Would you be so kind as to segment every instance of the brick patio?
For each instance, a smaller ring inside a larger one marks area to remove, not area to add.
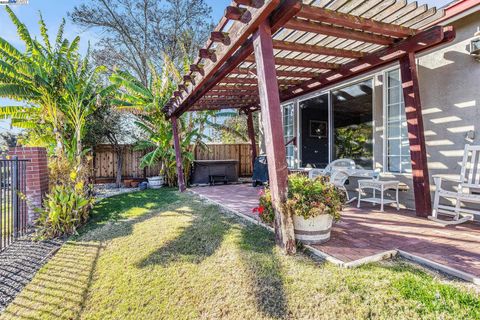
[[[443,227],[427,219],[415,217],[414,212],[405,210],[398,212],[392,208],[387,208],[384,213],[378,212],[371,204],[362,204],[362,209],[349,207],[344,210],[342,220],[333,226],[331,241],[314,247],[344,262],[349,262],[391,250],[401,250],[413,255],[480,277],[480,224],[474,223],[469,223],[457,226]],[[257,219],[252,213],[252,209],[258,205],[258,194],[261,189],[252,187],[248,184],[191,188],[198,194],[233,210]]]

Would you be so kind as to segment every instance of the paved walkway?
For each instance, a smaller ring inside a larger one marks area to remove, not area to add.
[[[462,225],[443,227],[427,219],[415,217],[414,212],[403,210],[399,212],[392,208],[388,208],[383,214],[369,204],[363,204],[361,209],[349,207],[344,210],[342,220],[334,225],[331,240],[324,244],[315,246],[318,249],[344,262],[352,261],[390,250],[400,250],[473,275],[480,277],[480,223],[467,223]],[[235,185],[193,188],[194,192],[226,206],[231,209],[256,218],[251,210],[258,205],[258,194],[260,189],[251,187],[251,185],[244,184],[242,185]]]

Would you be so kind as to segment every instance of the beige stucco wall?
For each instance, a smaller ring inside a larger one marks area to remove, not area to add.
[[[418,58],[418,70],[426,140],[430,176],[435,175],[456,176],[460,173],[462,157],[465,144],[480,144],[480,62],[473,59],[468,50],[472,38],[480,26],[480,12],[477,12],[448,25],[454,25],[456,32],[456,38],[453,42],[434,51],[423,55]],[[474,139],[469,139],[468,133],[474,134]],[[435,188],[431,178],[432,192]]]

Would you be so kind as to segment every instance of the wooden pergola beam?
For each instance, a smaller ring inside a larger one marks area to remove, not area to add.
[[[288,254],[294,254],[296,250],[293,219],[285,208],[285,204],[287,199],[288,179],[288,169],[287,165],[282,122],[282,118],[280,112],[280,102],[272,40],[272,34],[269,23],[267,22],[259,26],[258,31],[253,35],[255,57],[258,74],[258,82],[260,101],[262,111],[263,127],[265,131],[265,137],[267,149],[269,180],[273,206],[275,211],[275,232],[277,244]]]
[[[343,81],[357,75],[374,69],[380,67],[397,60],[404,56],[409,52],[420,52],[438,44],[451,41],[455,38],[455,33],[452,27],[448,27],[437,26],[422,32],[412,37],[408,38],[382,50],[377,51],[358,60],[345,64],[337,70],[325,73],[318,77],[304,82],[300,85],[286,90],[282,92],[282,100],[287,100],[317,90],[322,87]]]
[[[210,40],[213,42],[215,42],[223,44],[225,46],[229,46],[231,43],[231,41],[228,33],[224,32],[213,31],[211,34]]]
[[[255,98],[241,99],[236,98],[234,99],[227,99],[223,97],[218,97],[220,98],[205,98],[196,102],[199,104],[209,104],[211,103],[224,104],[245,105],[254,103],[258,102],[258,98],[256,96]]]
[[[416,63],[415,57],[415,53],[411,52],[400,59],[400,67],[407,122],[407,126],[410,149],[413,179],[413,184],[415,203],[415,208],[417,216],[424,217],[431,215],[432,210],[430,189],[428,163],[427,158],[421,102]]]
[[[300,71],[278,70],[277,68],[277,76],[282,77],[308,78],[312,78],[317,77],[321,74],[317,72],[304,71]],[[240,75],[256,75],[256,68],[236,68],[229,74]]]
[[[215,52],[215,50],[211,49],[200,49],[199,52],[199,57],[202,59],[207,59],[211,61],[212,62],[216,62],[217,60],[217,56]]]
[[[337,69],[341,66],[339,64],[323,62],[307,60],[293,59],[285,58],[281,58],[275,57],[275,64],[278,65],[284,66],[297,67],[317,69],[328,70]],[[250,62],[254,63],[255,61],[254,56],[250,56],[245,59],[246,62]]]
[[[258,83],[257,79],[251,78],[240,78],[226,77],[219,83],[234,84],[250,84],[257,85]],[[302,80],[296,80],[278,79],[278,83],[281,85],[297,85],[302,82],[300,81]]]
[[[292,18],[301,8],[301,0],[285,0],[280,5],[280,0],[266,0],[264,6],[252,13],[252,21],[248,24],[234,24],[230,29],[232,44],[227,47],[221,48],[221,52],[217,50],[218,61],[213,64],[205,65],[205,76],[200,79],[195,87],[190,91],[190,95],[186,98],[181,100],[172,111],[172,114],[180,115],[184,112],[213,87],[224,77],[228,74],[253,52],[253,41],[248,38],[258,27],[262,23],[271,15],[270,19],[270,23],[274,32],[281,28],[285,22]]]
[[[322,23],[309,21],[295,18],[285,23],[285,28],[300,31],[307,32],[329,36],[365,42],[381,45],[389,45],[393,43],[395,39],[388,37],[369,33],[365,33],[365,32],[328,25]]]
[[[369,32],[387,35],[393,37],[402,38],[412,36],[416,34],[416,30],[408,28],[403,26],[386,23],[364,18],[357,16],[330,10],[310,5],[303,5],[302,10],[297,15],[297,17],[308,19],[321,22],[353,29],[364,30]]]
[[[357,51],[348,50],[331,48],[322,46],[312,45],[290,42],[277,40],[273,40],[274,49],[313,54],[329,56],[341,57],[348,58],[360,58],[364,56],[364,53]]]
[[[248,7],[257,8],[261,8],[264,4],[264,0],[235,0],[233,1],[239,5],[243,5]]]
[[[254,97],[258,96],[258,92],[248,91],[210,91],[203,97],[227,96],[243,96]]]
[[[251,19],[251,15],[249,11],[245,8],[238,7],[232,6],[228,6],[225,11],[225,17],[230,20],[239,21],[244,23],[248,23]]]
[[[210,90],[207,92],[226,91],[234,90],[237,91],[253,91],[258,92],[258,87],[256,86],[249,86],[236,84],[234,85],[217,85],[215,86]]]

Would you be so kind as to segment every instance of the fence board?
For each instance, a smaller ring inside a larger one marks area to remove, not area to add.
[[[197,148],[195,152],[195,159],[200,160],[239,160],[238,172],[239,176],[251,176],[252,172],[250,144],[208,144],[207,149]],[[116,165],[118,160],[112,146],[108,145],[99,145],[95,150],[94,154],[93,169],[96,181],[103,181],[114,182],[117,168]],[[157,166],[144,169],[140,168],[141,159],[146,152],[136,151],[130,144],[123,146],[123,155],[122,174],[124,178],[143,178],[151,176],[158,175],[161,167]]]

